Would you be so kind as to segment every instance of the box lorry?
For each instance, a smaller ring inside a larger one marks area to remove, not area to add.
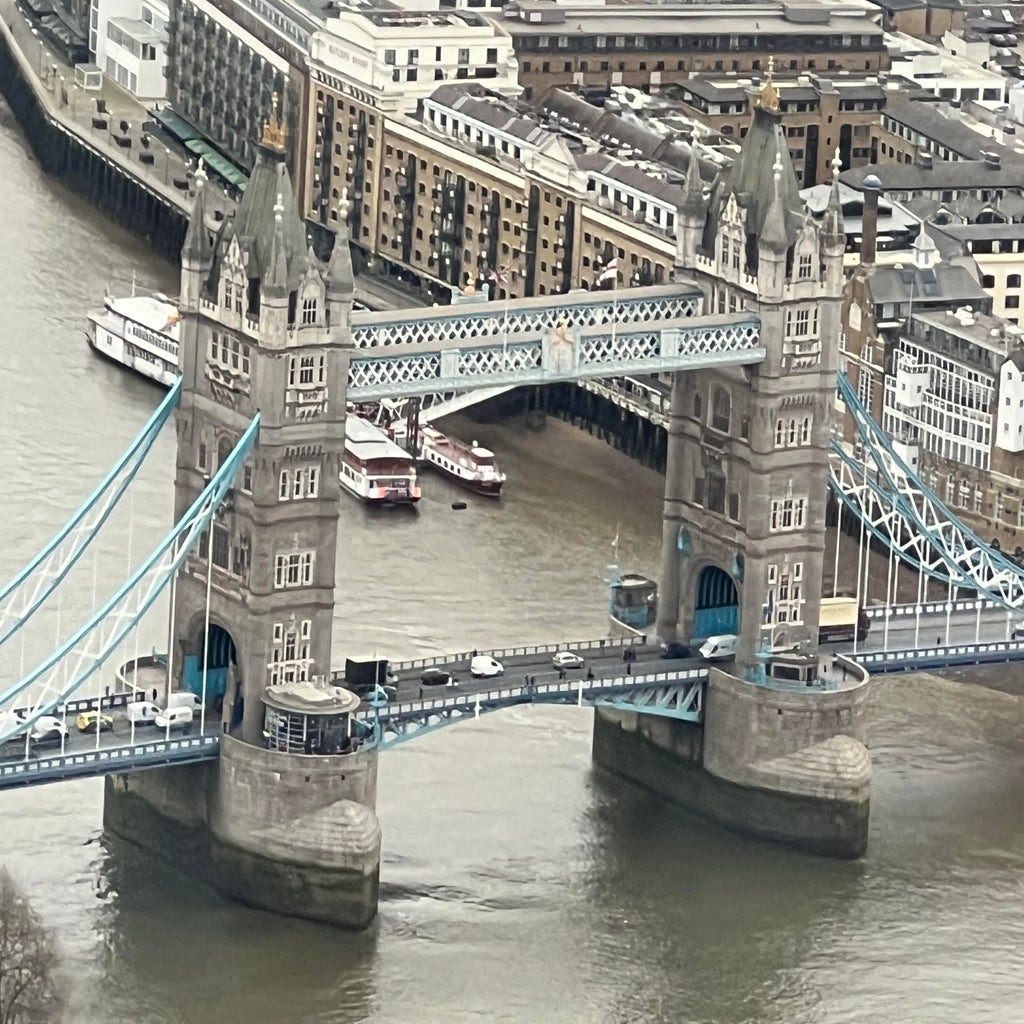
[[[394,686],[397,682],[397,677],[390,671],[387,659],[357,659],[347,658],[345,664],[345,686],[360,695],[373,692],[376,687]]]
[[[825,643],[835,641],[852,641],[855,637],[859,643],[867,637],[871,625],[870,620],[855,597],[826,597],[821,600],[820,606],[818,643]]]

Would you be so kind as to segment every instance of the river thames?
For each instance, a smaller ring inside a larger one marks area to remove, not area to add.
[[[625,1024],[629,1022],[756,1024],[980,1024],[1024,1021],[1024,710],[1020,696],[952,681],[893,677],[880,683],[870,740],[875,767],[870,852],[857,864],[819,860],[721,832],[591,768],[589,711],[520,709],[433,734],[381,756],[379,813],[384,833],[380,914],[372,930],[356,936],[240,908],[190,880],[188,863],[175,872],[101,836],[102,783],[94,780],[0,793],[4,834],[0,856],[60,938],[69,983],[71,1024],[470,1024]],[[657,567],[661,478],[559,421],[534,434],[515,424],[471,426],[462,420],[455,431],[494,447],[510,478],[501,504],[470,498],[465,512],[450,509],[456,491],[427,475],[419,513],[377,516],[350,502],[343,511],[334,653],[405,657],[521,641],[600,636],[605,627],[604,571],[616,533],[622,565],[652,574]],[[175,271],[38,172],[6,107],[0,104],[0,180],[4,180],[0,289],[3,310],[0,406],[3,541],[0,568],[6,580],[52,535],[136,434],[160,399],[160,391],[93,357],[84,340],[84,313],[101,301],[104,287],[176,290]],[[155,545],[171,524],[174,432],[166,430],[141,473],[133,506],[132,545]],[[106,542],[98,586],[112,588],[127,566],[116,539]],[[20,667],[5,656],[0,669],[9,681]]]

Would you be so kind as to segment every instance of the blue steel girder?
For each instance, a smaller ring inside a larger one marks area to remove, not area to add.
[[[756,315],[744,313],[734,315],[676,319],[620,325],[600,325],[573,330],[557,328],[549,334],[537,333],[512,343],[497,335],[475,339],[460,346],[449,340],[363,351],[353,356],[349,371],[348,396],[351,401],[370,401],[414,395],[572,381],[632,374],[649,374],[712,367],[758,364],[766,354],[760,339],[760,322]]]
[[[695,723],[703,722],[704,681],[696,680],[688,684],[634,688],[620,695],[610,695],[595,699],[592,703],[596,706],[605,707],[616,710],[658,715]]]
[[[512,342],[537,333],[547,333],[561,323],[576,329],[614,322],[619,325],[687,318],[700,314],[704,300],[699,288],[693,281],[613,291],[581,291],[559,296],[546,296],[508,301],[464,301],[442,308],[379,312],[362,311],[352,314],[352,332],[355,348],[362,349],[422,343],[447,346],[476,339],[490,340],[496,337]]]
[[[703,721],[703,689],[707,676],[706,670],[687,669],[672,672],[596,680],[573,679],[530,687],[519,685],[475,693],[452,692],[444,697],[382,706],[359,716],[366,725],[379,727],[381,746],[386,748],[455,723],[512,707],[533,704],[575,706],[589,708],[600,706],[641,713],[656,714],[694,722]]]
[[[838,441],[833,443],[830,484],[873,534],[882,538],[904,560],[957,587],[968,588],[1008,609],[1024,608],[1024,570],[981,539],[953,513],[897,454],[888,436],[872,418],[843,372],[838,375],[838,391],[856,428],[860,444],[859,452],[851,455]]]

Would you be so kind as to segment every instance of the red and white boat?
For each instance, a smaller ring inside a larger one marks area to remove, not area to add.
[[[478,494],[498,498],[507,476],[497,468],[494,453],[474,442],[470,444],[448,436],[431,426],[425,424],[420,431],[421,459],[458,484]]]
[[[361,418],[350,414],[347,418],[346,427],[345,450],[341,465],[340,481],[343,487],[356,497],[365,502],[378,505],[414,505],[421,497],[415,460],[378,428]]]

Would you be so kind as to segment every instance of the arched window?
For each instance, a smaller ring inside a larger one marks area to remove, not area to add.
[[[221,437],[218,442],[217,453],[217,464],[218,470],[226,462],[230,455],[233,448],[233,445],[230,439],[226,437]]]
[[[731,409],[731,401],[728,391],[720,385],[715,385],[712,396],[712,413],[711,424],[714,429],[728,435],[730,429]]]
[[[693,414],[696,419],[701,420],[703,416],[702,401],[701,395],[699,390],[695,390],[693,394]]]

